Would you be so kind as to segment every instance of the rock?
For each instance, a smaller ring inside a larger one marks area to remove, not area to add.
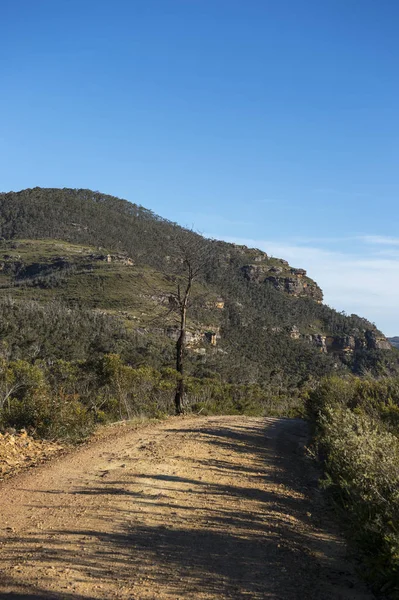
[[[326,336],[325,336],[321,334],[316,334],[309,336],[312,342],[315,346],[319,348],[322,353],[328,353],[326,341]]]
[[[366,330],[365,335],[368,349],[392,350],[392,346],[390,342],[383,336],[378,331],[372,330]]]
[[[217,332],[213,331],[208,331],[204,333],[204,338],[207,342],[213,346],[216,346],[217,342]]]
[[[204,356],[206,353],[206,349],[204,347],[194,348],[193,351],[194,353],[200,355],[200,356]]]
[[[103,260],[108,263],[117,263],[122,264],[126,266],[133,266],[134,262],[132,258],[130,257],[125,253],[117,253],[113,254],[109,254],[98,257],[101,260]]]
[[[269,276],[264,279],[278,290],[298,297],[309,297],[317,301],[321,302],[323,298],[323,292],[317,285],[315,282],[307,281],[303,281],[301,277],[294,276],[288,277],[283,277]]]
[[[241,267],[241,271],[246,279],[252,282],[257,283],[262,283],[265,279],[265,275],[269,272],[270,268],[269,266],[264,266],[250,264],[245,266]]]
[[[290,332],[290,337],[293,339],[299,339],[300,337],[300,333],[298,327],[294,325],[291,329]]]
[[[246,279],[251,282],[258,284],[267,282],[279,291],[284,292],[290,295],[300,297],[309,297],[318,302],[322,302],[323,298],[323,292],[315,282],[306,277],[306,270],[292,268],[288,271],[282,267],[274,265],[265,265],[249,264],[241,267],[241,271]],[[280,264],[289,265],[285,261],[279,260]]]
[[[291,268],[290,272],[292,273],[290,274],[297,275],[298,277],[302,277],[307,275],[307,271],[305,269]]]

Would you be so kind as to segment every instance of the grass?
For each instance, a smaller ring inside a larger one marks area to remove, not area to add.
[[[53,260],[61,257],[73,265],[75,269],[58,272],[61,277],[57,284],[50,287],[32,286],[32,282],[17,282],[13,276],[0,271],[0,293],[24,300],[32,300],[43,303],[56,299],[71,304],[103,311],[121,317],[129,328],[165,325],[174,325],[177,317],[172,314],[166,317],[168,311],[167,300],[162,302],[162,298],[175,290],[173,286],[162,274],[147,266],[127,265],[114,261],[110,263],[93,258],[92,255],[111,255],[113,251],[56,240],[45,239],[43,240],[14,240],[0,243],[0,262],[22,262],[24,266],[39,264],[50,268]],[[188,322],[190,327],[206,330],[218,327],[221,316],[218,310],[209,309],[203,311],[205,323]],[[207,291],[196,283],[192,294],[204,295]],[[208,299],[216,299],[217,293],[211,291]]]

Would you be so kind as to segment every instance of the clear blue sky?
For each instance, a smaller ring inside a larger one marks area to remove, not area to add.
[[[324,287],[327,303],[339,309],[369,317],[388,334],[399,334],[399,234],[398,230],[399,164],[399,123],[398,114],[399,70],[399,3],[395,0],[139,0],[0,0],[0,188],[4,191],[35,187],[88,187],[132,200],[184,225],[189,225],[211,236],[251,243],[306,269]]]

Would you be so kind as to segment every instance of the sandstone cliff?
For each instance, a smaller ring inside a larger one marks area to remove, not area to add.
[[[311,279],[307,276],[307,272],[303,269],[290,267],[288,263],[279,259],[273,259],[273,261],[264,261],[261,265],[260,263],[244,265],[241,269],[244,276],[247,280],[257,284],[270,284],[276,289],[296,297],[309,297],[318,302],[322,302],[323,298],[323,293],[319,286]]]

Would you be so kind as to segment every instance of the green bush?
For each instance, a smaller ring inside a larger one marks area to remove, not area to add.
[[[307,407],[315,427],[315,442],[320,456],[324,459],[325,473],[324,484],[347,513],[351,536],[360,544],[368,567],[368,573],[377,588],[384,587],[394,593],[399,592],[399,446],[397,422],[399,381],[390,379],[372,380],[352,377],[346,380],[335,378],[322,381],[318,387],[309,394]]]
[[[93,429],[95,418],[80,400],[79,394],[67,389],[66,379],[71,383],[71,375],[74,371],[74,367],[63,361],[56,367],[61,368],[65,380],[64,385],[60,385],[60,376],[55,380],[55,364],[48,368],[40,364],[31,364],[26,361],[20,360],[8,362],[3,356],[0,366],[0,428],[12,427],[19,429],[24,428],[41,438],[67,438],[75,441],[84,438]]]
[[[108,354],[89,362],[79,361],[71,362],[60,359],[53,360],[46,364],[42,360],[32,363],[23,360],[9,361],[4,351],[0,358],[0,427],[25,428],[39,437],[79,440],[90,434],[96,424],[144,416],[157,418],[174,413],[174,394],[179,374],[172,368],[155,369],[149,366],[134,367],[125,363],[119,354]],[[262,385],[255,383],[240,384],[223,382],[220,377],[200,377],[186,376],[186,388],[185,411],[204,414],[238,414],[280,416],[299,416],[303,404],[297,394],[289,394],[271,385]]]

